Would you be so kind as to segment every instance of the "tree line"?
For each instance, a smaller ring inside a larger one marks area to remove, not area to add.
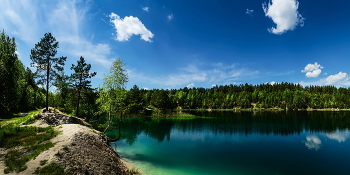
[[[225,85],[215,86],[211,88],[186,88],[165,90],[163,89],[155,89],[151,90],[139,89],[136,85],[126,93],[126,104],[138,109],[147,108],[155,108],[161,110],[160,112],[166,113],[169,109],[230,109],[239,108],[243,109],[256,108],[277,108],[285,110],[310,109],[320,109],[331,108],[346,109],[350,108],[350,88],[337,87],[333,86],[303,86],[298,84],[283,82],[282,83],[253,85],[249,84],[233,85]]]
[[[124,68],[125,64],[121,59],[115,60],[110,69],[110,73],[105,76],[103,86],[97,89],[91,88],[91,78],[95,76],[97,72],[90,72],[91,64],[86,63],[82,55],[77,63],[71,65],[72,75],[66,75],[63,68],[67,57],[55,57],[60,44],[50,33],[46,33],[31,51],[30,57],[32,61],[31,65],[34,72],[29,68],[25,68],[17,56],[15,39],[10,37],[3,31],[0,37],[0,84],[1,88],[0,97],[0,115],[16,111],[21,111],[50,106],[58,108],[63,111],[89,120],[107,116],[110,122],[113,116],[130,116],[161,115],[170,113],[175,109],[231,109],[238,108],[242,109],[259,108],[278,108],[283,110],[337,108],[344,109],[350,108],[350,88],[330,86],[302,86],[298,84],[283,82],[282,83],[253,85],[249,84],[212,86],[212,88],[201,88],[159,89],[146,90],[134,85],[130,90],[126,90],[126,84],[128,80],[127,72]],[[55,91],[49,88],[56,87]]]

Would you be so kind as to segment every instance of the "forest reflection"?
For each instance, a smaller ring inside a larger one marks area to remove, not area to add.
[[[285,136],[298,134],[305,132],[331,133],[337,131],[343,131],[348,129],[350,125],[350,112],[342,111],[272,111],[262,111],[251,112],[247,111],[237,112],[228,111],[214,112],[191,112],[197,117],[185,118],[154,118],[148,117],[132,118],[128,118],[123,121],[121,127],[122,138],[131,146],[136,140],[138,135],[142,133],[161,142],[165,140],[165,139],[169,141],[171,137],[171,131],[175,129],[184,133],[191,132],[210,132],[214,134],[237,135],[250,135],[254,134],[267,135],[280,135]],[[111,137],[117,137],[118,132],[112,131],[106,134]]]

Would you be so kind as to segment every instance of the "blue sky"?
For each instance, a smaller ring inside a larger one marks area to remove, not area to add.
[[[60,44],[57,56],[67,56],[65,70],[66,74],[71,74],[70,68],[82,55],[92,66],[92,71],[97,71],[97,76],[92,79],[93,87],[103,86],[103,76],[108,73],[112,62],[120,57],[126,64],[129,80],[126,88],[130,88],[135,84],[142,88],[152,89],[157,88],[167,89],[189,87],[200,87],[209,88],[213,85],[238,84],[244,83],[255,84],[282,82],[299,83],[303,85],[334,85],[338,87],[350,87],[349,68],[350,62],[350,1],[338,0],[329,1],[291,0],[189,0],[92,0],[88,1],[60,0],[45,1],[23,0],[3,0],[0,9],[0,28],[5,30],[8,35],[17,39],[19,57],[27,67],[31,64],[30,51],[46,32],[51,32]]]

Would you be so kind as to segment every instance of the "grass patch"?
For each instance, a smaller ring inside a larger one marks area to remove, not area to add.
[[[36,115],[31,115],[27,116],[25,121],[22,122],[23,125],[28,125],[34,123],[37,119],[41,117],[39,114],[34,114]]]
[[[44,141],[49,140],[54,137],[58,135],[60,132],[54,131],[53,127],[40,128],[42,127],[22,127],[11,124],[10,124],[3,127],[0,127],[0,147],[11,148],[9,147],[20,146],[27,146],[31,145],[38,144]]]
[[[14,171],[18,173],[19,172],[24,170],[28,167],[24,164],[27,162],[32,159],[36,157],[42,152],[54,146],[54,144],[50,142],[46,142],[48,143],[44,143],[32,145],[24,147],[25,148],[20,151],[18,150],[13,150],[8,152],[5,156],[5,164],[7,167],[4,172],[7,173]]]
[[[55,131],[53,127],[46,127],[46,128],[27,126],[22,127],[18,124],[25,122],[29,123],[33,120],[31,118],[36,115],[27,114],[27,116],[14,119],[7,120],[4,125],[0,125],[0,147],[9,148],[16,147],[18,146],[22,148],[18,150],[12,150],[8,151],[5,155],[4,161],[6,166],[4,173],[9,173],[13,171],[18,172],[25,170],[27,168],[25,163],[32,159],[36,157],[42,152],[54,146],[54,144],[47,141],[61,133],[56,131]],[[27,117],[29,115],[32,117]]]
[[[46,164],[48,160],[41,160],[40,163],[40,165],[45,165]]]
[[[14,118],[8,119],[0,119],[0,125],[3,126],[9,124],[17,124],[17,125],[21,123],[26,123],[30,124],[30,122],[34,122],[35,120],[36,119],[40,117],[38,114],[39,114],[40,110],[35,110],[37,111],[33,111],[22,117],[16,117],[16,115],[14,115]]]
[[[52,162],[51,163],[47,165],[42,168],[39,168],[39,167],[35,170],[34,174],[43,175],[68,175],[68,173],[64,172],[64,168],[57,164],[58,163]]]

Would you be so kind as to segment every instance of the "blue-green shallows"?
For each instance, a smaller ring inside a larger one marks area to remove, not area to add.
[[[155,175],[160,174],[266,174],[350,174],[350,134],[349,130],[350,124],[350,112],[290,112],[280,111],[278,112],[200,112],[194,113],[197,117],[175,119],[159,118],[139,118],[125,119],[121,126],[122,140],[112,145],[118,153],[134,167],[145,174]],[[118,131],[112,131],[107,135],[114,137],[118,136]]]

